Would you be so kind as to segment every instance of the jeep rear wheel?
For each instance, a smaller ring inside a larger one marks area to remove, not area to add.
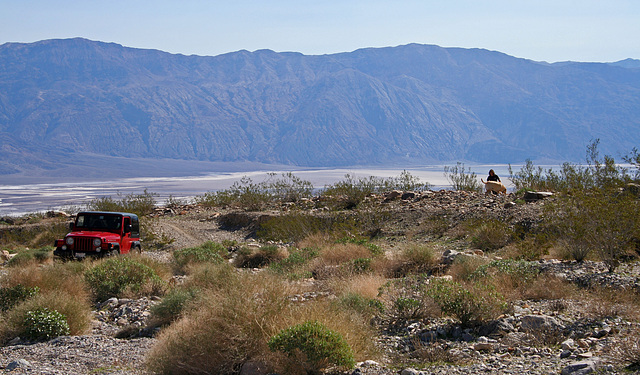
[[[134,247],[133,250],[135,253],[139,254],[143,253],[142,252],[141,246],[138,245]]]

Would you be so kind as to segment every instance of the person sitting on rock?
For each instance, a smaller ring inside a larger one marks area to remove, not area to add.
[[[497,174],[496,175],[493,169],[490,169],[489,174],[488,178],[487,176],[487,181],[489,181],[502,182]]]

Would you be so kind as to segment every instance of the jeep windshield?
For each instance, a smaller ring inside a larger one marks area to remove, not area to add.
[[[120,230],[122,223],[122,216],[113,214],[78,214],[76,222],[76,228],[80,229],[95,230]]]

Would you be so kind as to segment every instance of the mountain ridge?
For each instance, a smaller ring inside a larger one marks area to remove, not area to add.
[[[433,45],[410,44],[396,47],[369,48],[329,55],[304,55],[296,52],[238,51],[216,56],[189,56],[76,38],[24,43],[9,43],[0,45],[0,174],[9,174],[36,168],[56,168],[57,164],[73,163],[74,153],[94,153],[108,156],[231,162],[256,162],[308,167],[337,167],[355,165],[425,164],[458,160],[473,162],[517,163],[526,160],[582,161],[587,143],[597,138],[604,153],[620,156],[640,144],[640,70],[632,58],[614,63],[544,63],[482,49],[445,48]],[[64,155],[48,161],[46,154]]]

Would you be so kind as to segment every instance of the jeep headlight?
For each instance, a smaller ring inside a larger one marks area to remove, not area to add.
[[[73,237],[67,237],[65,240],[66,244],[71,246],[72,244],[73,246],[74,241]]]
[[[100,238],[95,238],[93,241],[93,245],[94,247],[98,247],[100,246],[102,242]]]

